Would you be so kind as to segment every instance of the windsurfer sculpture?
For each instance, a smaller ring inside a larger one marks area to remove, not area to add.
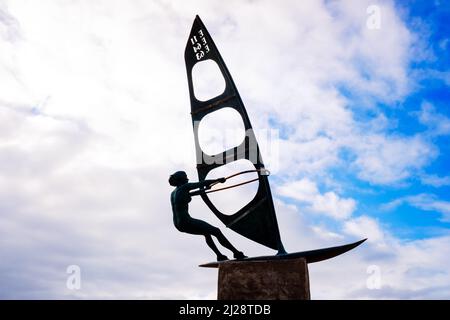
[[[211,184],[219,182],[223,184],[226,180],[224,177],[216,180],[207,180],[195,183],[188,183],[188,179],[186,173],[183,171],[178,171],[171,175],[169,179],[169,184],[177,188],[171,193],[171,202],[173,214],[173,221],[175,226],[179,231],[196,235],[201,235],[205,236],[207,245],[215,252],[218,261],[228,260],[228,258],[219,251],[211,236],[215,236],[221,245],[233,252],[234,259],[242,259],[246,257],[242,252],[238,250],[228,241],[219,228],[213,226],[201,220],[192,218],[189,214],[188,209],[188,204],[191,200],[190,190],[208,188],[212,185]]]

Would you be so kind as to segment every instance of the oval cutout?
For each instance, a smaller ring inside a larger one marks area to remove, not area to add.
[[[226,84],[222,74],[219,67],[215,61],[209,59],[199,62],[194,65],[192,72],[192,79],[194,91],[195,98],[200,101],[207,101],[212,99],[222,94],[225,90]]]
[[[215,155],[223,152],[227,150],[238,146],[245,140],[245,127],[241,116],[234,108],[227,107],[206,115],[199,123],[198,136],[200,146],[204,153],[211,155]]]
[[[229,215],[234,214],[250,202],[256,195],[259,185],[259,181],[255,181],[243,185],[211,193],[208,193],[208,197],[218,210],[224,214]],[[206,179],[216,179],[222,177],[226,177],[236,173],[248,170],[255,170],[254,166],[249,160],[242,159],[224,165],[209,172]],[[250,172],[233,177],[229,179],[224,183],[219,183],[210,188],[213,190],[230,186],[254,179],[258,178],[257,172]]]

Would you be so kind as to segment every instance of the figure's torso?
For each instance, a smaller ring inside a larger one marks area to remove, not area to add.
[[[185,221],[191,218],[188,212],[188,204],[192,199],[187,188],[183,188],[183,185],[175,189],[171,194],[171,202],[173,214],[173,220],[174,224],[177,228]]]

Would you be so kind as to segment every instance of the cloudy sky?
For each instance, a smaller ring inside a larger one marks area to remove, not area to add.
[[[199,264],[215,259],[202,238],[179,233],[172,224],[167,175],[183,168],[192,179],[196,179],[194,143],[183,53],[194,17],[199,14],[209,30],[235,80],[272,171],[270,179],[285,248],[292,252],[342,244],[368,237],[368,241],[359,248],[335,259],[310,265],[312,299],[450,298],[450,149],[450,112],[449,5],[444,1],[226,1],[151,1],[145,0],[50,1],[0,0],[0,298],[74,298],[203,299],[216,297],[217,270],[197,268]],[[198,198],[191,202],[191,214],[221,227],[230,240],[249,255],[272,254],[272,250],[264,248],[226,229]],[[250,187],[216,194],[218,203],[244,205],[252,191]],[[205,134],[204,143],[213,147],[224,142],[219,135]],[[80,288],[69,285],[70,271],[79,270]],[[232,115],[223,118],[221,130],[233,128]]]

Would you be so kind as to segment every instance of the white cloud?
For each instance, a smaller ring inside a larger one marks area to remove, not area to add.
[[[322,194],[318,189],[315,183],[305,178],[297,181],[287,183],[277,188],[277,191],[280,195],[294,199],[306,205],[306,209],[312,212],[330,216],[336,219],[344,219],[350,217],[356,208],[356,203],[354,199],[348,198],[340,198],[335,192],[329,191]]]
[[[357,111],[375,108],[375,101],[398,102],[413,88],[412,77],[408,77],[408,63],[418,55],[413,53],[417,37],[406,28],[397,14],[392,3],[388,1],[379,2],[382,16],[381,30],[371,30],[366,27],[368,2],[341,1],[324,4],[317,2],[307,2],[302,5],[301,12],[315,12],[302,16],[302,24],[297,24],[285,17],[293,18],[285,7],[265,9],[266,2],[261,3],[261,15],[270,12],[271,18],[267,21],[283,21],[283,23],[270,24],[269,30],[255,34],[252,30],[252,23],[261,16],[246,15],[249,4],[245,4],[239,11],[239,17],[231,16],[223,25],[217,26],[219,33],[228,36],[220,47],[235,65],[237,70],[244,68],[249,71],[236,74],[235,78],[248,105],[249,113],[259,127],[267,126],[266,117],[262,117],[254,110],[263,110],[275,118],[287,137],[280,141],[280,171],[291,174],[326,175],[326,170],[340,165],[340,151],[349,150],[354,156],[354,166],[359,178],[375,184],[398,184],[412,176],[416,170],[429,163],[437,155],[430,142],[420,136],[401,136],[389,133],[390,123],[381,123],[383,118],[388,121],[380,109],[375,120],[357,120],[350,102],[356,104]],[[228,50],[241,40],[256,52],[266,52],[263,56],[259,55],[242,65],[241,51]],[[336,90],[336,86],[348,87],[353,96],[351,101]],[[295,55],[288,54],[286,50],[295,51]],[[280,39],[285,39],[286,43],[279,44]],[[270,38],[272,46],[265,38]],[[264,41],[259,40],[264,34]],[[276,86],[272,85],[276,78]]]
[[[350,235],[356,236],[360,238],[368,238],[369,242],[379,243],[384,240],[384,236],[383,232],[377,221],[367,216],[361,216],[345,222],[343,230],[346,233]]]
[[[172,226],[167,175],[182,167],[195,178],[195,162],[183,52],[192,20],[197,12],[203,17],[231,71],[256,129],[269,128],[268,119],[274,118],[290,135],[279,143],[283,158],[279,171],[288,175],[301,173],[311,177],[280,188],[285,195],[304,202],[310,211],[346,220],[345,233],[383,241],[381,227],[366,218],[350,219],[357,203],[352,198],[341,198],[335,190],[321,193],[312,181],[316,176],[327,178],[327,169],[340,164],[340,150],[350,148],[355,154],[355,164],[361,178],[375,183],[390,184],[406,178],[432,158],[433,148],[421,137],[399,137],[388,134],[382,115],[369,125],[355,118],[348,100],[335,87],[344,84],[353,89],[363,108],[373,108],[376,101],[400,101],[410,89],[407,68],[413,36],[402,23],[391,1],[382,1],[383,28],[373,33],[365,28],[367,1],[322,3],[318,1],[288,2],[276,6],[273,1],[223,3],[215,2],[84,1],[70,2],[13,0],[0,3],[0,168],[0,248],[2,297],[35,298],[215,298],[216,271],[199,269],[196,265],[213,257],[202,238],[178,233]],[[449,283],[447,272],[438,266],[448,264],[448,240],[443,238],[397,246],[394,240],[392,252],[373,245],[356,253],[311,268],[314,298],[375,297],[375,293],[364,291],[366,264],[375,262],[386,263],[392,289],[403,297],[418,289],[423,297],[440,285]],[[299,213],[295,207],[278,203],[280,228],[290,250],[314,249],[344,237]],[[83,277],[82,291],[76,292],[66,290],[66,267],[71,264],[81,265]],[[229,238],[250,254],[264,252],[262,248],[225,229]],[[218,225],[218,221],[196,198],[191,205],[192,214]],[[412,271],[413,282],[406,282],[404,274],[419,265],[432,275]],[[337,282],[345,280],[345,287]]]
[[[434,69],[426,69],[422,70],[418,70],[415,74],[416,77],[421,80],[432,79],[441,81],[448,86],[449,84],[450,86],[450,72],[448,71],[442,71]]]
[[[450,185],[450,176],[443,176],[443,177],[435,175],[423,175],[419,178],[421,178],[421,182],[426,185],[430,185],[436,187],[446,186]]]
[[[421,110],[418,114],[419,121],[428,127],[429,131],[432,135],[446,135],[450,133],[450,119],[444,115],[439,113],[433,105],[427,102],[423,102],[421,106]]]
[[[295,175],[301,173],[305,173],[311,176],[325,174],[326,168],[332,167],[339,162],[338,147],[332,139],[325,137],[318,137],[301,143],[289,140],[279,139],[279,166],[278,174],[287,173]]]
[[[367,216],[361,216],[344,220],[337,233],[324,226],[309,228],[313,219],[310,215],[278,203],[277,207],[282,233],[286,238],[287,248],[291,251],[297,251],[343,244],[367,237],[369,239],[354,250],[336,258],[309,265],[312,299],[440,299],[449,297],[450,272],[445,268],[449,261],[450,239],[449,235],[433,238],[404,242],[384,229],[377,220]],[[380,272],[380,289],[371,289],[367,287],[367,280],[374,274],[368,273],[369,266],[376,266]]]
[[[283,158],[289,152],[294,152],[290,159],[283,159],[284,168],[295,171],[320,172],[339,163],[339,151],[348,146],[359,156],[356,162],[360,177],[373,183],[390,184],[408,178],[413,170],[427,162],[428,158],[419,153],[409,154],[408,160],[398,161],[399,155],[393,147],[390,153],[378,153],[386,145],[403,143],[402,149],[420,139],[398,138],[387,135],[372,136],[370,131],[359,129],[362,124],[355,120],[346,100],[333,86],[347,82],[361,96],[390,100],[401,99],[409,85],[405,72],[413,37],[402,24],[390,2],[380,3],[383,19],[382,28],[376,31],[368,29],[366,25],[368,3],[360,2],[357,7],[350,1],[325,6],[319,2],[310,1],[299,7],[294,3],[274,9],[272,3],[241,4],[238,12],[225,7],[215,13],[212,6],[196,6],[200,10],[205,10],[215,35],[220,39],[219,47],[235,69],[245,72],[233,73],[249,105],[249,112],[258,129],[268,127],[267,122],[258,122],[268,112],[275,113],[280,123],[293,129],[288,142],[280,142]],[[149,161],[165,160],[179,156],[158,139],[147,139],[157,131],[180,127],[181,146],[189,155],[191,138],[181,133],[191,130],[182,106],[187,102],[184,68],[175,50],[182,52],[185,41],[178,40],[187,29],[179,23],[167,25],[164,19],[177,20],[190,24],[189,9],[178,5],[176,14],[156,3],[144,4],[138,1],[127,4],[118,2],[105,8],[99,4],[91,11],[87,2],[62,8],[44,1],[32,16],[27,6],[21,1],[8,3],[8,10],[21,18],[21,24],[12,24],[7,28],[21,34],[24,40],[12,47],[8,41],[4,53],[8,69],[15,75],[4,80],[8,85],[4,102],[20,96],[23,103],[35,106],[46,114],[83,119],[98,132],[114,138],[115,142],[126,146],[128,156]],[[268,25],[258,33],[273,40],[269,45],[253,31],[255,24],[260,28],[259,17],[246,13],[258,10],[263,14],[270,12],[270,21],[285,21]],[[238,50],[230,50],[236,43],[243,43],[254,51],[266,53],[243,61]],[[295,42],[295,54],[286,56],[286,44]],[[290,13],[298,9],[303,18],[301,24]],[[223,10],[233,11],[225,22],[220,16]],[[150,150],[164,151],[160,158],[152,157]],[[59,18],[44,21],[40,18],[49,14]],[[422,140],[418,146],[430,151],[430,147]],[[116,164],[125,166],[128,159],[118,159]],[[169,88],[185,94],[172,95]],[[371,153],[365,147],[370,139],[369,149],[377,151]],[[159,121],[151,121],[158,112]],[[273,86],[273,78],[277,77],[277,86]],[[378,168],[379,163],[384,163],[383,169]],[[161,33],[173,35],[161,37]],[[112,158],[105,154],[102,158]],[[274,59],[281,56],[286,59]]]
[[[310,227],[317,236],[327,240],[331,240],[336,241],[336,240],[340,241],[344,240],[345,237],[342,235],[335,232],[329,230],[325,227],[323,226],[318,225]]]
[[[442,221],[450,222],[450,202],[438,199],[435,195],[425,193],[412,196],[409,196],[396,199],[384,205],[384,210],[392,210],[405,203],[411,206],[427,211],[434,211],[439,212],[442,216]]]
[[[363,137],[362,141],[356,141],[355,149],[357,150],[355,164],[358,169],[358,176],[362,179],[375,184],[396,184],[409,177],[417,170],[426,165],[429,161],[435,157],[437,153],[434,147],[430,145],[427,141],[419,136],[409,138],[381,135],[371,135]]]
[[[450,281],[450,272],[441,266],[448,264],[448,259],[450,238],[446,236],[437,238],[413,241],[406,243],[402,243],[388,237],[384,245],[380,246],[376,243],[366,242],[358,248],[342,257],[320,263],[310,265],[310,276],[312,287],[312,298],[317,299],[321,298],[328,299],[444,299],[449,297],[450,293],[448,285]],[[380,289],[371,289],[366,286],[367,281],[373,274],[367,272],[369,266],[376,266],[380,272]],[[314,287],[314,282],[320,279],[327,279],[326,283],[319,287]]]

